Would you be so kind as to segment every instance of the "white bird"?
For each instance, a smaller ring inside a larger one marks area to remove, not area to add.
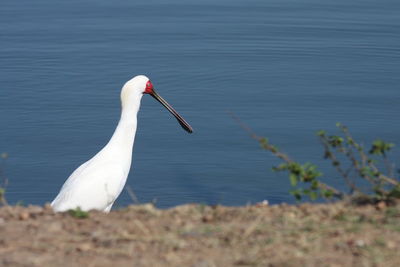
[[[123,87],[121,93],[122,110],[120,119],[115,131],[110,140],[103,149],[98,152],[93,158],[84,163],[73,172],[63,185],[59,193],[53,201],[51,205],[56,212],[60,212],[78,208],[85,211],[94,209],[109,212],[114,202],[122,191],[127,179],[131,165],[132,153],[137,126],[137,114],[139,110],[141,99],[144,94],[149,94],[158,101],[173,114],[181,125],[187,132],[192,133],[192,127],[162,98],[156,93],[150,80],[145,75],[139,75],[128,81]]]

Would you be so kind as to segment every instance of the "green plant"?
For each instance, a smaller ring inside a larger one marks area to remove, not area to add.
[[[289,177],[292,188],[290,192],[297,200],[301,200],[304,196],[308,196],[312,200],[319,198],[330,198],[334,197],[339,198],[343,198],[343,193],[320,180],[323,174],[318,170],[317,166],[309,162],[302,164],[293,160],[286,154],[278,150],[276,146],[270,144],[267,138],[258,137],[257,139],[261,145],[262,148],[271,152],[284,162],[272,168],[275,171],[286,171],[289,173]]]
[[[331,163],[344,180],[349,189],[348,195],[370,196],[372,195],[373,199],[386,201],[395,198],[400,198],[400,183],[397,177],[395,177],[395,171],[394,164],[390,163],[388,159],[387,154],[395,145],[379,139],[373,142],[368,150],[354,139],[350,133],[347,127],[337,122],[337,126],[340,130],[342,136],[334,135],[329,135],[324,131],[316,132],[324,148],[324,158],[330,160]],[[359,185],[361,181],[367,182],[368,186],[364,189]],[[342,161],[347,160],[347,165]]]
[[[281,165],[273,168],[276,171],[288,171],[291,184],[293,188],[291,192],[299,201],[303,196],[307,196],[312,200],[319,198],[329,199],[334,198],[341,199],[348,196],[355,197],[368,201],[389,201],[395,198],[400,198],[400,184],[398,179],[394,175],[394,165],[389,162],[387,154],[395,145],[381,140],[375,140],[368,150],[354,139],[346,126],[336,123],[341,133],[338,135],[329,135],[323,130],[317,132],[317,135],[324,149],[324,158],[330,161],[332,165],[343,179],[347,186],[348,191],[341,191],[324,183],[321,181],[322,173],[318,170],[316,166],[310,163],[301,164],[292,160],[285,154],[281,152],[264,138],[258,138],[262,148],[269,151],[284,161]],[[366,183],[366,187],[359,186]],[[385,170],[382,170],[382,166],[385,166]]]
[[[89,213],[85,211],[81,210],[78,206],[78,208],[69,210],[68,213],[73,217],[81,219],[87,218],[89,217]]]
[[[271,144],[267,138],[257,136],[251,129],[240,121],[235,115],[231,115],[254,139],[258,141],[263,149],[269,151],[283,162],[277,166],[273,167],[273,171],[287,171],[292,188],[290,192],[297,200],[301,200],[306,196],[312,200],[321,199],[342,199],[348,197],[360,201],[372,202],[383,201],[390,201],[400,197],[400,182],[395,173],[394,165],[388,160],[388,153],[395,145],[379,139],[373,142],[369,149],[366,149],[352,137],[347,127],[339,123],[336,125],[340,131],[340,135],[329,135],[323,130],[316,132],[324,150],[324,158],[330,161],[332,165],[343,179],[347,186],[347,191],[337,189],[323,182],[323,173],[319,171],[317,166],[311,163],[300,163],[291,159],[288,155],[280,151],[276,146]]]

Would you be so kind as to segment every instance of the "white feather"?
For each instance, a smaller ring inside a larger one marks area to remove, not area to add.
[[[84,163],[71,174],[62,187],[59,193],[51,204],[55,211],[64,211],[77,208],[86,211],[94,209],[108,212],[123,189],[129,173],[132,157],[132,152],[137,125],[137,115],[143,93],[149,80],[146,76],[141,75],[135,77],[126,83],[122,89],[121,94],[122,109],[120,121],[112,137],[106,146],[91,159]]]

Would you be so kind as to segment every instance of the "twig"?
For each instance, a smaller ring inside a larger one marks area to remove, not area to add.
[[[228,112],[234,120],[238,123],[240,127],[246,131],[250,136],[250,137],[254,139],[260,143],[264,149],[272,152],[279,158],[283,160],[288,163],[293,162],[287,155],[279,151],[273,146],[268,143],[266,139],[257,135],[251,128],[241,121],[239,117],[236,116],[233,112],[229,111]]]
[[[341,175],[342,175],[346,183],[350,188],[353,193],[355,191],[361,193],[361,191],[351,180],[348,174],[349,174],[350,170],[352,169],[350,168],[346,171],[345,171],[340,167],[340,163],[335,154],[329,149],[329,145],[325,137],[320,137],[321,142],[324,147],[326,156],[328,158],[332,161],[332,164],[339,173]]]
[[[261,144],[264,149],[269,151],[279,158],[286,162],[287,163],[293,163],[296,161],[291,160],[288,155],[279,151],[276,147],[268,143],[267,139],[265,138],[260,137],[248,126],[237,117],[233,112],[229,111],[228,112],[234,120],[238,123],[240,127],[246,131],[252,138],[256,140]],[[332,187],[322,182],[318,181],[318,186],[322,189],[329,190],[337,197],[342,199],[343,193]]]
[[[136,204],[139,204],[139,201],[132,188],[130,187],[132,186],[126,185],[125,189],[133,202]]]

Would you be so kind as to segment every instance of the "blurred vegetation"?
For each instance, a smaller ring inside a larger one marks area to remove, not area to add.
[[[84,219],[89,217],[89,213],[85,211],[81,210],[78,206],[78,208],[69,210],[68,212],[72,217],[80,219]]]
[[[5,197],[6,189],[8,182],[8,180],[4,172],[4,166],[5,162],[8,157],[8,154],[6,153],[1,153],[0,156],[1,163],[0,164],[0,206],[4,205],[8,205],[7,201]]]
[[[400,183],[398,177],[396,177],[395,165],[388,160],[388,153],[395,145],[379,139],[374,141],[367,149],[353,138],[346,126],[339,123],[337,125],[340,131],[340,135],[329,135],[325,130],[318,131],[317,135],[323,147],[323,154],[325,159],[329,160],[332,165],[346,185],[346,191],[337,189],[323,182],[323,173],[319,171],[317,166],[308,162],[303,164],[293,160],[286,154],[280,151],[265,138],[258,138],[262,148],[269,151],[283,161],[280,165],[273,167],[273,171],[288,171],[290,182],[292,186],[291,193],[298,201],[306,197],[314,201],[319,198],[330,199],[341,199],[349,197],[355,200],[360,201],[374,202],[383,201],[389,202],[400,197]]]
[[[234,119],[251,135],[251,137],[258,141],[263,149],[270,152],[282,161],[282,163],[273,167],[274,171],[284,171],[288,173],[289,178],[292,188],[289,192],[298,200],[303,200],[305,197],[311,200],[324,199],[328,200],[349,198],[353,201],[360,203],[375,203],[381,201],[389,202],[400,198],[400,183],[399,176],[400,170],[395,170],[395,164],[391,162],[388,157],[388,153],[395,145],[379,139],[372,142],[368,148],[356,141],[349,132],[348,128],[340,123],[336,124],[340,133],[337,135],[329,135],[326,131],[322,130],[316,133],[323,147],[323,154],[325,159],[329,160],[332,165],[346,185],[346,190],[340,190],[326,183],[323,174],[315,164],[309,162],[301,163],[292,159],[285,153],[281,151],[266,138],[257,136],[250,128],[243,123],[235,115],[231,114]]]

